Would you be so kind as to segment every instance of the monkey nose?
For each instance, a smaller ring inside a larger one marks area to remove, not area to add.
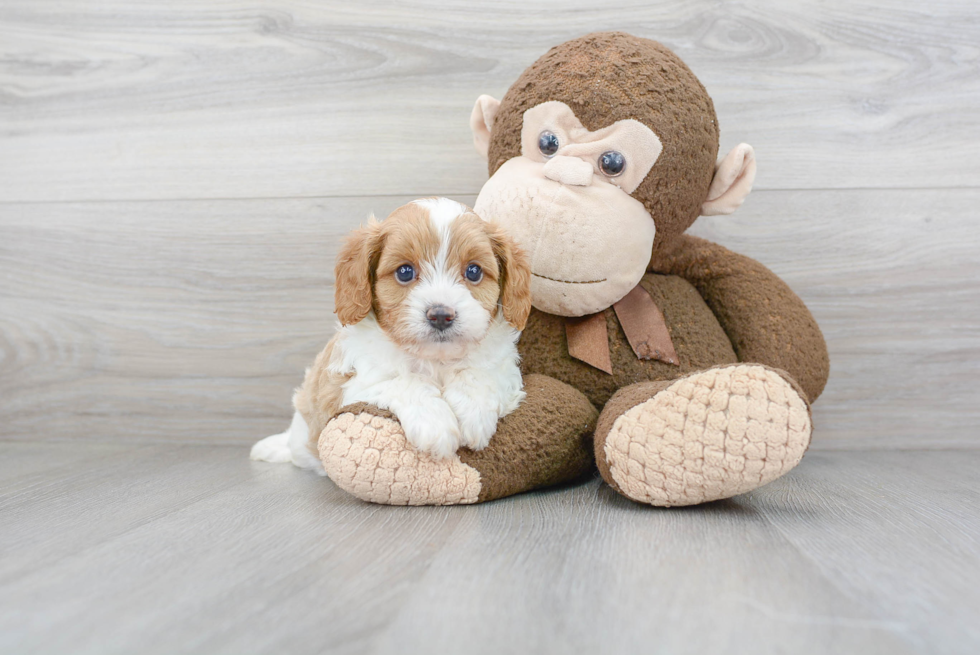
[[[437,330],[442,331],[450,327],[455,318],[455,313],[453,309],[442,305],[435,305],[428,308],[426,312],[426,317],[431,326]]]
[[[565,185],[586,186],[591,183],[594,171],[591,164],[577,157],[556,155],[545,164],[543,171],[547,178]]]

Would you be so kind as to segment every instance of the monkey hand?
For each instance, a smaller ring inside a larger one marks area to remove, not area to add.
[[[528,375],[524,380],[525,400],[516,410],[494,423],[496,431],[486,447],[478,451],[464,447],[448,458],[438,459],[413,447],[394,414],[363,402],[345,407],[328,423],[319,436],[318,451],[327,475],[342,489],[368,502],[397,505],[448,505],[481,502],[580,478],[594,469],[589,436],[595,427],[598,414],[586,397],[570,386],[543,375]]]

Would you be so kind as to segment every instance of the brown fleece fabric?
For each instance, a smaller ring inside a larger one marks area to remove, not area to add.
[[[651,259],[651,270],[681,276],[692,283],[710,308],[730,340],[740,362],[758,363],[785,371],[799,383],[811,404],[822,393],[828,378],[830,362],[824,338],[813,316],[800,298],[779,278],[762,264],[711,242],[683,234],[669,250]]]
[[[656,360],[641,360],[636,356],[612,308],[605,310],[613,375],[608,374],[569,356],[567,349],[564,318],[533,310],[518,345],[522,360],[522,370],[525,374],[538,373],[558,379],[583,392],[596,407],[602,407],[617,390],[628,385],[651,380],[672,380],[698,370],[738,361],[728,338],[709,308],[693,286],[681,277],[647,274],[640,282],[662,312],[680,364],[676,366]]]
[[[518,409],[501,420],[488,446],[479,452],[464,448],[457,451],[461,461],[479,471],[481,478],[480,502],[577,479],[593,471],[592,436],[599,413],[580,392],[556,380],[540,375],[527,375],[524,380],[526,398]]]
[[[554,47],[524,71],[503,97],[492,127],[488,158],[490,176],[507,161],[521,154],[521,133],[524,112],[546,101],[557,100],[567,104],[586,128],[594,131],[620,120],[635,119],[657,133],[663,145],[662,153],[644,180],[631,195],[642,203],[656,220],[657,230],[654,249],[658,249],[684,231],[698,217],[712,180],[719,146],[719,131],[713,103],[697,77],[674,53],[660,43],[619,32],[592,33]]]
[[[540,375],[528,375],[524,380],[526,398],[519,408],[501,420],[488,446],[479,452],[464,447],[457,452],[461,462],[477,470],[480,475],[480,490],[477,502],[487,501],[542,487],[568,482],[585,476],[594,470],[592,436],[599,414],[582,393],[556,380]],[[337,414],[367,414],[395,421],[397,417],[389,411],[364,403],[356,403],[342,408]]]

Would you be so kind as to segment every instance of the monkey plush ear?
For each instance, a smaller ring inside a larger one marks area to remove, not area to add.
[[[488,95],[479,95],[471,114],[470,124],[476,149],[486,159],[488,155],[490,136],[494,118],[500,105],[500,101]]]
[[[753,147],[743,142],[730,151],[717,165],[708,193],[707,200],[702,204],[701,215],[707,216],[733,213],[740,206],[751,190],[756,173],[756,164]]]

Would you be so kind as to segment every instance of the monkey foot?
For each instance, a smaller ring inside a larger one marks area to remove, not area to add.
[[[364,501],[395,505],[448,505],[481,502],[576,479],[593,470],[591,438],[598,414],[585,396],[571,387],[546,376],[529,375],[524,380],[526,398],[518,409],[501,420],[488,446],[479,452],[462,447],[452,458],[439,460],[416,450],[407,440],[399,422],[392,413],[362,403],[343,408],[322,430],[318,443],[318,451],[326,473],[341,488]]]
[[[620,390],[607,404],[597,425],[595,447],[597,463],[604,480],[632,500],[658,506],[691,505],[730,497],[753,490],[785,474],[799,463],[810,442],[811,422],[807,401],[792,381],[779,372],[760,365],[741,364],[705,370],[674,381],[641,383]]]
[[[392,414],[367,405],[358,405],[345,409],[324,427],[318,442],[318,450],[327,475],[342,489],[365,501],[393,505],[430,505],[469,504],[477,501],[481,487],[479,473],[473,468],[461,462],[458,456],[445,460],[439,460],[416,450],[408,443],[400,424]]]

